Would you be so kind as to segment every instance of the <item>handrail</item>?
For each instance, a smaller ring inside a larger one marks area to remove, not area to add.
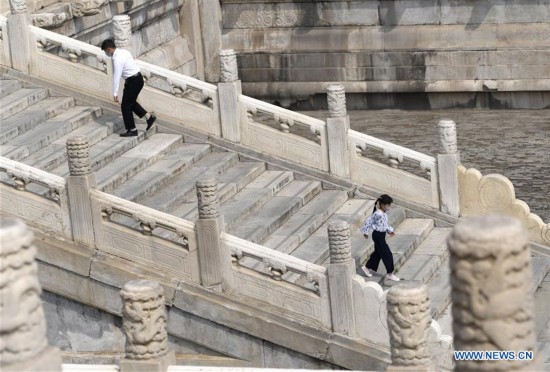
[[[291,120],[294,122],[298,122],[309,126],[313,133],[314,128],[317,131],[326,129],[326,125],[325,121],[302,114],[270,104],[266,102],[243,95],[239,95],[239,101],[245,105],[248,110],[255,110],[266,113],[274,114],[277,118]]]
[[[285,269],[299,274],[306,275],[310,278],[313,276],[322,276],[326,275],[326,268],[286,254],[246,240],[223,232],[221,238],[227,245],[230,248],[232,255],[240,259],[245,256],[266,262],[266,264],[282,265]]]
[[[13,178],[20,180],[21,187],[15,186],[19,189],[24,189],[26,185],[32,182],[39,184],[55,191],[59,196],[66,189],[66,180],[62,177],[49,173],[25,164],[0,156],[0,170],[6,173]]]
[[[349,130],[348,135],[354,145],[363,148],[368,147],[372,147],[383,150],[385,156],[391,156],[397,158],[401,161],[405,158],[409,160],[417,161],[423,169],[431,169],[436,167],[436,159],[433,157],[387,141],[353,130]]]
[[[193,222],[171,215],[165,213],[103,192],[93,188],[90,192],[90,196],[97,199],[101,204],[101,211],[109,216],[115,212],[134,219],[140,224],[145,235],[151,235],[153,230],[158,227],[171,231],[184,238],[184,242],[187,244],[189,232],[194,231],[195,225]]]

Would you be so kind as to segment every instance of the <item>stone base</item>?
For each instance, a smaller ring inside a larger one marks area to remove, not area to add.
[[[121,360],[119,365],[121,372],[166,372],[169,366],[176,364],[175,351],[171,351],[162,357],[146,360],[139,360],[125,359]]]
[[[389,365],[386,370],[388,372],[424,372],[435,371],[438,369],[434,367],[436,366],[434,366],[430,364],[426,365],[419,365],[403,366],[399,366]]]
[[[2,365],[0,368],[1,372],[19,372],[23,371],[28,372],[41,372],[46,371],[51,372],[62,371],[62,362],[61,353],[59,349],[51,347],[47,347],[42,353],[24,362],[7,365]]]

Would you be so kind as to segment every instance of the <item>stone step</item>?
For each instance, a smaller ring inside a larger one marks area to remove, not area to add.
[[[69,109],[70,108],[75,106],[75,101],[73,98],[65,97],[49,97],[30,106],[24,110],[2,121],[2,124],[0,130],[0,144],[3,144],[23,133],[34,128],[43,122],[54,117],[60,113]]]
[[[180,174],[202,158],[211,152],[210,145],[204,144],[195,144],[183,143],[150,166],[129,179],[122,185],[114,189],[112,194],[130,201],[139,201],[146,196],[151,194],[171,181],[172,179]]]
[[[136,137],[120,137],[118,133],[111,134],[101,141],[90,147],[90,154],[92,166],[92,171],[96,172],[104,166],[109,163],[140,143],[145,140],[146,136],[153,136],[156,132],[156,125],[147,132],[142,132],[140,131]],[[69,170],[67,162],[51,170],[51,173],[64,177],[69,176]]]
[[[372,209],[374,204],[374,200],[368,199],[348,199],[339,209],[308,238],[291,253],[291,255],[315,264],[322,264],[328,261],[329,257],[328,228],[329,224],[333,221],[346,221],[350,227],[351,236],[357,234],[366,217],[372,213]],[[284,280],[298,284],[305,284],[305,277],[290,272],[283,275]],[[352,240],[352,255],[353,257],[354,244]],[[404,210],[400,209],[403,213],[404,219]]]
[[[0,79],[0,98],[2,98],[8,95],[13,93],[18,90],[22,88],[22,85],[20,81],[12,79]]]
[[[537,255],[532,255],[532,293],[535,293],[537,289],[541,283],[550,271],[550,257]]]
[[[321,181],[294,180],[282,189],[259,209],[251,214],[234,229],[228,232],[239,237],[255,243],[259,243],[271,233],[277,229],[302,207],[306,204],[315,196],[321,192]]]
[[[38,151],[59,138],[84,125],[93,119],[101,115],[101,108],[97,107],[80,106],[76,106],[43,123],[35,128],[9,141],[0,148],[0,154],[13,160],[20,161],[34,152]]]
[[[165,188],[157,191],[143,199],[139,203],[157,210],[169,213],[188,198],[190,194],[195,192],[195,183],[200,179],[209,174],[217,176],[238,161],[238,155],[234,153],[224,152],[214,152],[208,154],[197,162],[189,169],[179,175],[167,184]],[[165,192],[168,188],[172,192]]]
[[[69,138],[82,135],[88,138],[89,145],[93,146],[114,132],[121,130],[124,127],[121,116],[103,115],[89,123],[63,136],[44,148],[34,153],[22,160],[23,163],[30,165],[45,171],[49,171],[67,162],[67,158],[66,143]]]
[[[48,92],[46,89],[42,89],[22,88],[2,98],[0,109],[0,119],[3,120],[24,110],[28,107],[37,102],[44,99],[48,96]]]
[[[218,198],[222,204],[242,190],[245,186],[265,171],[265,163],[259,162],[250,162],[246,161],[237,163],[229,168],[218,177],[219,182],[218,189]],[[198,203],[196,193],[191,193],[189,197],[174,210],[173,214],[190,221],[196,221],[198,217]]]
[[[159,133],[149,137],[146,141],[142,142],[96,172],[96,179],[98,184],[98,188],[104,192],[108,193],[112,192],[115,188],[144,169],[156,162],[159,158],[173,150],[182,144],[183,138],[181,135],[163,133]]]
[[[438,271],[427,284],[431,303],[431,308],[432,318],[437,319],[440,317],[451,301],[450,269],[448,258],[441,266]]]
[[[535,318],[535,328],[537,335],[537,340],[549,343],[550,345],[550,273],[547,273],[546,275],[540,283],[534,295],[534,304],[536,317]]]
[[[334,213],[348,200],[348,195],[346,191],[336,190],[323,190],[295,214],[279,228],[272,233],[269,237],[262,242],[262,245],[287,254],[291,252],[307,239],[312,234]]]
[[[327,260],[329,256],[328,235],[327,229],[331,221],[346,221],[350,226],[351,234],[356,233],[359,227],[364,221],[366,217],[371,214],[374,201],[370,199],[349,199],[324,223],[308,238],[300,245],[296,249],[290,253],[291,255],[315,264],[321,264]],[[352,253],[353,251],[353,242],[352,244]]]
[[[403,279],[409,281],[417,281],[423,283],[427,283],[433,276],[449,256],[446,244],[446,240],[452,229],[448,228],[439,228],[435,227],[426,238],[400,268],[398,276]]]
[[[251,182],[240,192],[222,204],[220,210],[226,225],[226,231],[230,232],[234,231],[241,222],[263,205],[285,186],[293,180],[293,173],[289,171],[264,171],[261,175]]]

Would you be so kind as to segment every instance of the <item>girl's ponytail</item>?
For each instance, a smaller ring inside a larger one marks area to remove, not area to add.
[[[379,197],[375,202],[373,209],[373,213],[372,211],[373,215],[375,213],[379,202],[380,202],[381,198]]]

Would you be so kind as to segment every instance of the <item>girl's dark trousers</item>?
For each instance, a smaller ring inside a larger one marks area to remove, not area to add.
[[[144,86],[144,82],[141,73],[135,75],[126,79],[124,86],[121,108],[124,124],[127,131],[136,129],[133,114],[134,113],[141,118],[147,113],[137,101],[138,96]]]
[[[379,264],[380,260],[382,260],[386,269],[386,273],[393,273],[394,269],[393,255],[390,249],[385,240],[386,232],[381,232],[373,230],[372,237],[374,244],[374,251],[371,255],[366,264],[367,268],[374,271],[377,271]]]

